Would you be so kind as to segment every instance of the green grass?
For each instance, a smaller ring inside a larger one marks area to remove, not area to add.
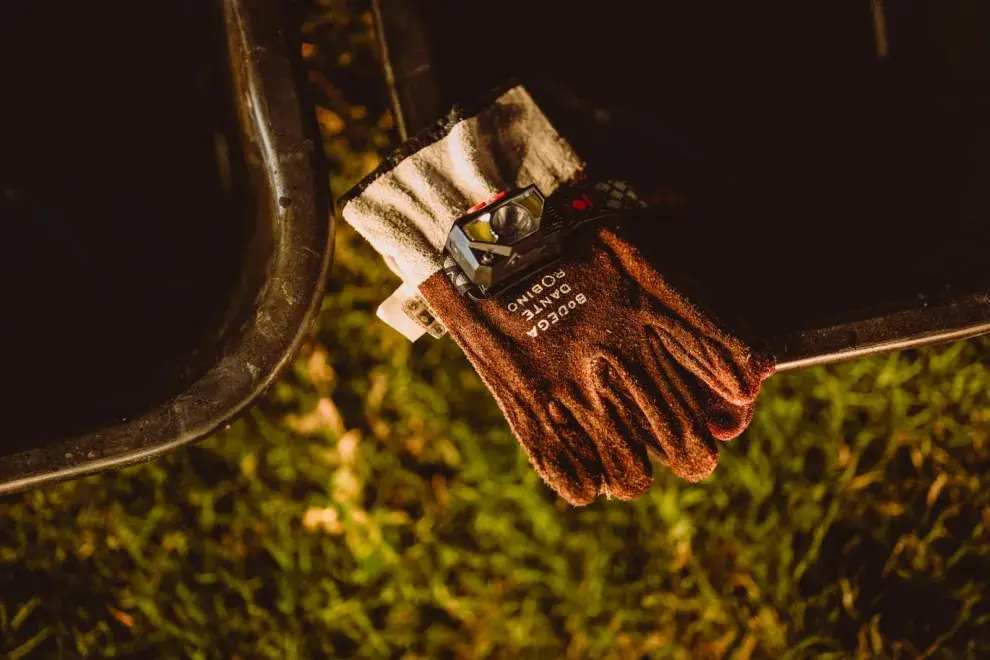
[[[148,465],[0,499],[0,657],[125,655],[161,657],[620,657],[990,656],[990,490],[990,341],[983,339],[776,376],[768,382],[750,431],[724,448],[718,472],[701,484],[688,484],[659,471],[654,488],[636,503],[603,500],[581,510],[564,505],[532,473],[491,399],[457,348],[448,341],[407,342],[374,319],[374,310],[397,282],[355,234],[341,228],[332,282],[315,333],[291,371],[253,412],[217,437]],[[393,141],[366,13],[336,0],[318,3],[305,31],[317,47],[310,60],[338,194],[370,168]]]

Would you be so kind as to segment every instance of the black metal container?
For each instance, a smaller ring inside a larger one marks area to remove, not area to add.
[[[720,317],[736,319],[749,337],[767,342],[785,369],[990,332],[990,7],[979,0],[896,0],[804,4],[776,0],[761,3],[609,2],[537,3],[513,0],[485,3],[448,3],[435,0],[375,0],[384,61],[401,130],[413,134],[451,105],[488,90],[507,77],[538,73],[574,91],[603,130],[639,131],[640,158],[647,162],[675,149],[691,154],[731,192],[718,213],[690,226],[670,226],[652,248],[663,272]]]
[[[150,6],[125,0],[85,3],[63,1],[45,3],[13,1],[0,4],[0,322],[0,362],[4,385],[0,406],[0,493],[143,461],[204,436],[231,420],[272,383],[291,357],[319,306],[331,257],[333,229],[326,171],[311,106],[300,101],[299,43],[283,23],[275,0],[172,0]]]

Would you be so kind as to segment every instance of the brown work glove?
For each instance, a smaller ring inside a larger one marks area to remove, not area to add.
[[[623,223],[651,221],[641,217],[585,226],[571,237],[565,257],[497,297],[478,301],[463,295],[456,270],[441,252],[452,223],[492,193],[535,184],[553,201],[553,193],[582,177],[585,166],[521,87],[515,87],[474,115],[454,114],[439,126],[412,141],[343,200],[343,216],[374,244],[408,285],[415,287],[463,350],[495,397],[535,468],[549,485],[572,504],[588,504],[600,493],[631,499],[644,493],[651,481],[650,451],[684,479],[699,480],[714,470],[718,455],[714,440],[735,437],[748,425],[761,381],[773,372],[773,358],[758,354],[720,328],[669,285],[624,236]]]
[[[681,477],[695,481],[707,476],[716,466],[718,454],[712,438],[727,439],[738,435],[749,422],[762,379],[772,373],[772,363],[720,329],[672,288],[640,254],[611,228],[595,228],[579,251],[531,278],[504,297],[475,301],[461,296],[443,273],[434,274],[419,289],[491,390],[537,471],[557,492],[574,504],[590,503],[600,492],[631,500],[649,489],[652,474],[648,449]]]

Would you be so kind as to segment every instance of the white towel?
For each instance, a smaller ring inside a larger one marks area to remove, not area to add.
[[[445,241],[452,225],[472,207],[500,192],[535,184],[545,196],[551,195],[561,184],[571,181],[584,168],[584,164],[566,141],[556,131],[523,86],[515,86],[475,115],[453,122],[446,133],[430,137],[426,144],[385,171],[373,174],[359,194],[345,202],[342,211],[344,219],[369,241],[407,285],[417,286],[442,268]]]

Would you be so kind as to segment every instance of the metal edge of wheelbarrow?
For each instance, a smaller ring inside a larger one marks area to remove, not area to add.
[[[777,370],[780,371],[836,362],[871,354],[969,338],[990,332],[990,292],[981,292],[902,310],[870,310],[860,318],[818,328],[806,329],[764,339],[777,357]],[[440,115],[438,88],[418,2],[391,2],[373,0],[379,46],[398,129],[403,139],[431,122]]]
[[[252,316],[227,342],[217,363],[179,395],[136,418],[94,432],[0,458],[0,495],[151,460],[177,447],[201,439],[232,421],[275,381],[294,356],[320,306],[332,256],[333,218],[323,153],[312,107],[299,99],[304,90],[298,53],[292,52],[275,0],[221,0],[228,48],[240,117],[252,124],[241,131],[254,137],[244,148],[255,152],[264,168],[267,190],[258,192],[259,202],[270,208],[277,242],[267,285],[252,308]]]

